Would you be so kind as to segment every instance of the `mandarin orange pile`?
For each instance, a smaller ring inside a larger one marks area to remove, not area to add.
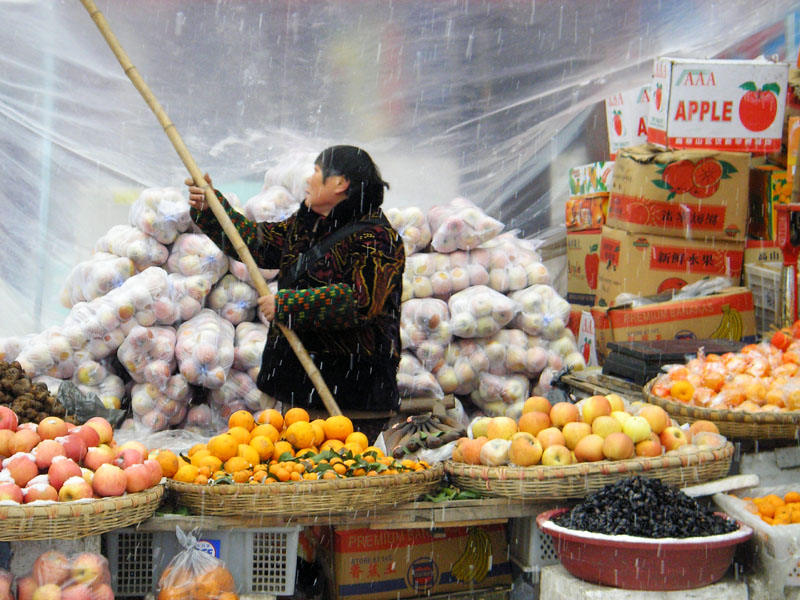
[[[369,440],[363,433],[355,431],[350,419],[341,415],[311,421],[308,412],[301,408],[292,408],[282,415],[278,410],[268,409],[260,413],[257,420],[246,410],[234,412],[229,418],[227,431],[210,439],[207,443],[194,445],[185,456],[177,457],[177,468],[168,477],[180,482],[198,484],[231,483],[254,484],[380,475],[423,470],[431,467],[425,461],[399,460],[386,456],[379,448],[369,445]],[[167,454],[162,460],[172,462]]]
[[[700,407],[758,412],[776,412],[800,410],[800,320],[790,329],[783,329],[774,333],[770,341],[745,346],[738,352],[719,355],[700,353],[685,364],[671,367],[668,372],[657,377],[652,386],[651,392],[656,396]]]
[[[792,491],[787,493],[782,497],[775,494],[771,494],[756,498],[746,497],[742,499],[753,503],[750,508],[754,514],[758,514],[763,521],[771,525],[795,524],[800,523],[800,493]]]
[[[162,573],[159,579],[159,593],[156,600],[239,600],[235,590],[235,582],[229,570],[222,563],[211,568],[198,573],[191,568],[182,566],[168,566]]]

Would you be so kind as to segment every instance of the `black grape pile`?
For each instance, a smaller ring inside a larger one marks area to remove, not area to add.
[[[676,538],[699,537],[729,533],[739,528],[735,522],[716,515],[679,490],[656,479],[635,476],[606,486],[597,492],[586,497],[584,501],[563,514],[553,518],[553,522],[565,528],[611,535],[626,535],[650,538]]]

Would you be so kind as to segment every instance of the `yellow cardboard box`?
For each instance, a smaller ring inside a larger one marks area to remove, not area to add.
[[[759,240],[775,240],[777,231],[777,212],[772,208],[778,204],[786,204],[791,202],[792,189],[793,185],[787,171],[772,165],[761,165],[751,168],[750,172],[749,193],[749,210],[748,237]]]
[[[605,226],[602,231],[597,296],[597,304],[601,306],[611,306],[619,294],[624,292],[640,296],[651,296],[673,289],[677,289],[706,277],[728,276],[738,285],[742,273],[744,242],[732,242],[717,240],[705,241],[683,240],[678,238],[628,232]]]
[[[609,308],[597,306],[592,308],[598,352],[604,356],[608,354],[607,343],[613,341],[640,341],[664,339],[701,339],[714,338],[752,341],[756,337],[753,298],[749,288],[735,287],[713,295],[683,300],[672,300],[636,307],[629,305]]]

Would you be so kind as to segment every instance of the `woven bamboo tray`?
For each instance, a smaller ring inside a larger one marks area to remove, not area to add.
[[[646,401],[664,408],[668,414],[681,424],[702,420],[712,421],[718,428],[721,434],[729,438],[761,440],[797,439],[800,434],[800,411],[780,412],[756,412],[716,409],[694,406],[659,397],[650,392],[655,379],[648,382],[643,389]]]
[[[159,506],[164,492],[164,487],[160,484],[146,490],[117,497],[92,500],[23,505],[0,505],[0,541],[22,541],[52,539],[74,539],[105,533],[112,530],[136,524],[151,517]]]
[[[268,515],[272,516],[328,514],[348,512],[364,512],[412,501],[436,488],[443,476],[443,466],[439,464],[421,471],[373,477],[355,477],[339,479],[277,483],[265,485],[237,484],[212,486],[184,483],[168,480],[167,487],[176,497],[178,503],[186,507],[194,514],[225,516],[258,515]]]
[[[588,462],[559,467],[547,466],[518,467],[514,466],[492,467],[448,461],[444,462],[444,469],[455,486],[489,496],[498,496],[531,501],[572,498],[582,498],[606,485],[633,475],[656,478],[679,487],[683,487],[721,478],[728,474],[734,452],[734,446],[729,441],[721,449],[649,458],[641,457],[629,460]]]

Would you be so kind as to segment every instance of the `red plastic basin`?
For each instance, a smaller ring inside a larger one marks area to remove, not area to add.
[[[750,538],[753,532],[751,528],[739,522],[739,530],[727,534],[703,537],[658,539],[629,536],[614,536],[562,528],[552,522],[552,518],[566,512],[568,508],[559,508],[537,515],[537,523],[540,529],[552,537],[555,549],[563,566],[574,576],[585,581],[611,587],[639,590],[662,591],[691,589],[709,585],[721,579],[731,564],[736,545]],[[729,518],[722,513],[716,513],[725,518]]]

